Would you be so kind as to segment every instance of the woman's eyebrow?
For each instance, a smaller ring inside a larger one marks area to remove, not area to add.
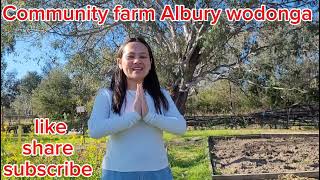
[[[133,52],[129,52],[125,54],[132,55],[136,55],[134,54],[143,55],[148,55],[148,53],[144,52],[139,52],[137,53]]]

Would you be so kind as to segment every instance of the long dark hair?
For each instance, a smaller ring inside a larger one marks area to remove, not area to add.
[[[151,68],[148,74],[144,79],[143,84],[143,88],[150,94],[153,99],[155,107],[156,110],[158,114],[162,113],[161,109],[161,105],[167,112],[168,108],[168,102],[164,95],[161,91],[159,81],[156,72],[153,54],[151,49],[147,42],[141,37],[138,37],[134,38],[130,38],[125,41],[119,49],[117,53],[117,58],[122,58],[124,46],[125,47],[128,43],[133,42],[139,42],[143,44],[147,47],[148,50],[151,63]],[[114,112],[120,115],[121,108],[125,99],[127,87],[127,78],[122,69],[120,69],[117,65],[117,68],[114,73],[112,77],[110,88],[113,92],[112,103],[112,108]]]

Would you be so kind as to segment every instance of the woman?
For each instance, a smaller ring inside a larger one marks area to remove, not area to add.
[[[107,146],[107,151],[104,157],[102,165],[102,179],[113,180],[118,180],[122,179],[129,180],[141,179],[150,180],[169,180],[173,179],[162,137],[164,131],[176,134],[183,134],[186,130],[186,122],[183,116],[179,112],[168,92],[160,87],[155,68],[154,60],[150,46],[146,42],[143,38],[129,38],[120,48],[117,55],[117,68],[114,75],[109,89],[100,89],[96,97],[91,116],[88,122],[89,133],[92,138],[99,138],[110,135]]]

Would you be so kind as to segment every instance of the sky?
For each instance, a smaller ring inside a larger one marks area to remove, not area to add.
[[[28,71],[36,71],[40,73],[41,73],[41,67],[34,61],[36,60],[28,60],[26,59],[30,59],[26,57],[34,58],[38,56],[39,58],[40,54],[37,50],[37,49],[31,46],[26,42],[20,41],[19,40],[16,44],[16,51],[15,53],[5,54],[4,58],[7,64],[7,67],[6,72],[10,72],[14,71],[17,72],[17,76],[20,80]]]
[[[62,64],[65,62],[65,58],[63,54],[58,50],[53,49],[48,43],[50,39],[50,37],[46,38],[43,38],[39,44],[41,44],[41,48],[35,45],[28,41],[27,42],[28,39],[21,40],[17,40],[15,47],[15,52],[7,54],[5,54],[3,58],[7,64],[7,67],[6,72],[10,72],[14,71],[17,72],[17,78],[20,79],[27,74],[28,71],[36,71],[41,74],[42,70],[41,69],[47,60],[48,61],[55,56],[58,57],[58,62]]]

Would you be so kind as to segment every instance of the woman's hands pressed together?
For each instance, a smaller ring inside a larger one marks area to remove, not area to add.
[[[134,106],[134,110],[142,116],[140,117],[144,117],[146,116],[148,112],[148,108],[144,93],[143,87],[142,83],[138,83],[140,84],[137,84],[136,97],[135,95]]]

